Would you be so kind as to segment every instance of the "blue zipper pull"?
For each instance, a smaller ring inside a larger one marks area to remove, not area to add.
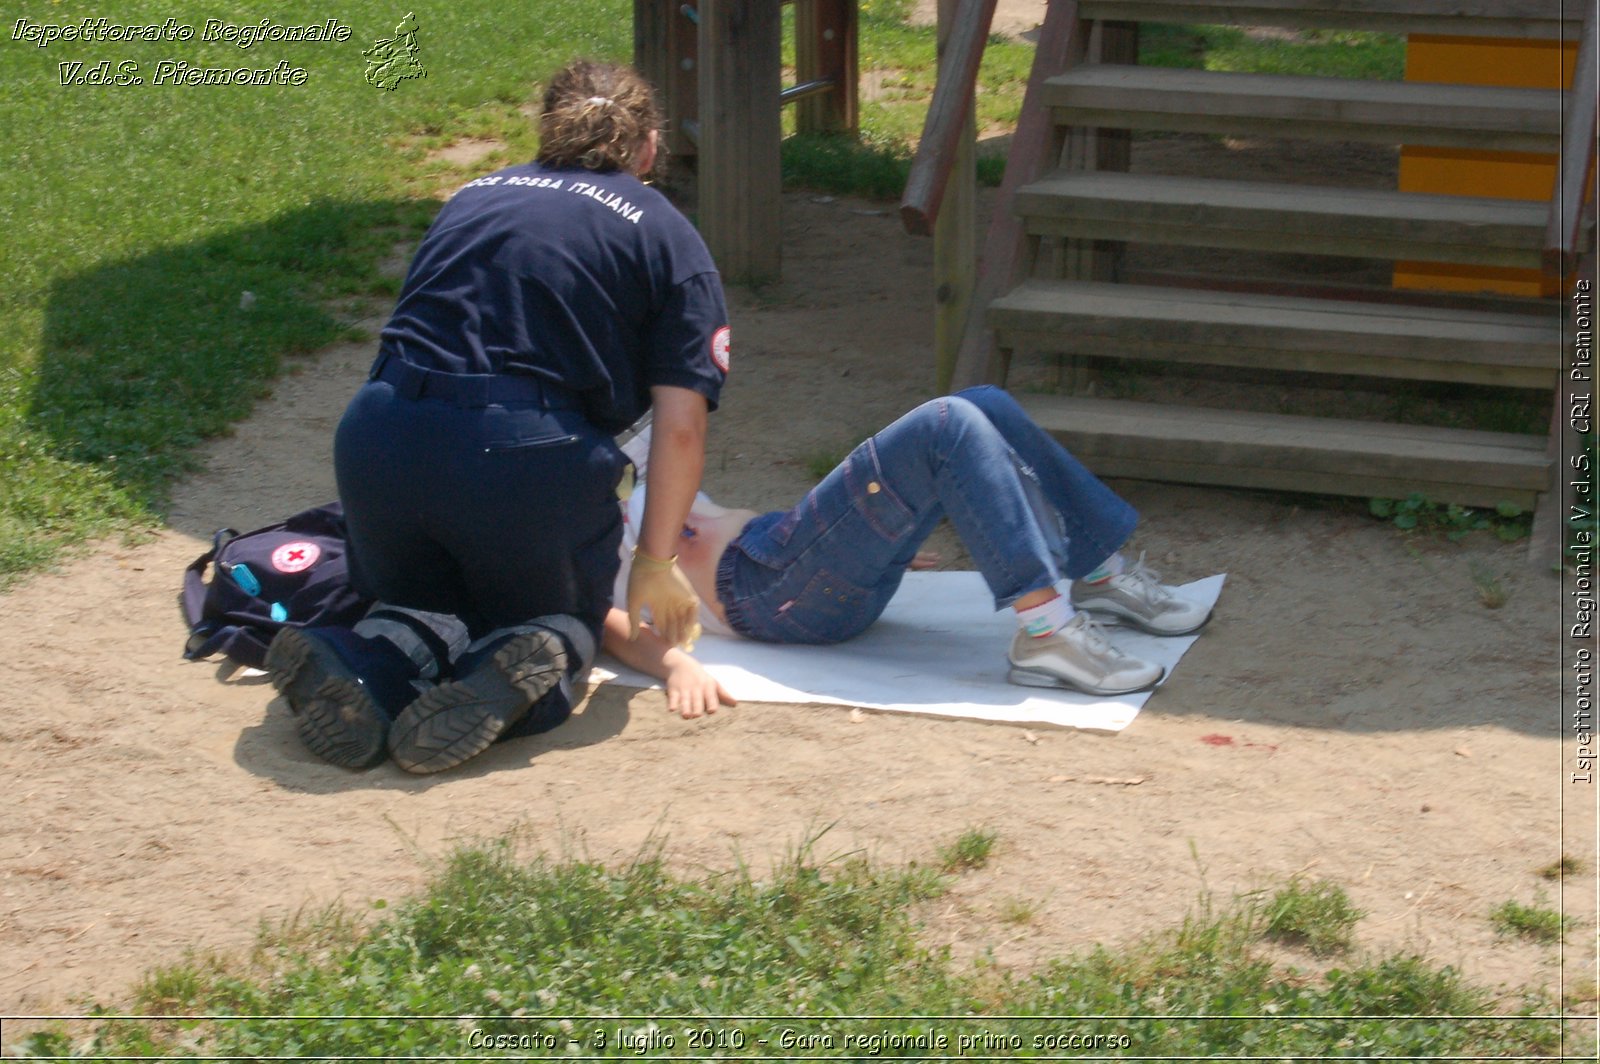
[[[258,596],[262,590],[260,582],[247,565],[241,563],[230,566],[229,575],[248,595]]]

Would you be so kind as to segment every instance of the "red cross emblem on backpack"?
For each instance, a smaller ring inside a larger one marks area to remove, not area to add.
[[[314,565],[320,556],[322,550],[316,543],[308,541],[297,541],[281,545],[271,554],[271,563],[276,570],[285,573],[296,573],[304,571]]]

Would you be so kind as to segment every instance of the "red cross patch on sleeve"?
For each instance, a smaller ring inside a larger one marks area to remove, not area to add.
[[[714,363],[725,376],[729,372],[730,358],[730,330],[729,326],[724,326],[716,331],[711,340],[710,347],[711,356]]]

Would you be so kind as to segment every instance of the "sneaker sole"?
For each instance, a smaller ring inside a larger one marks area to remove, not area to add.
[[[515,636],[497,651],[490,660],[466,677],[437,685],[412,702],[398,716],[389,732],[389,753],[399,767],[413,774],[431,774],[455,767],[484,751],[558,683],[568,664],[565,649],[556,633],[542,630]]]
[[[1158,636],[1175,637],[1193,634],[1204,628],[1212,618],[1213,613],[1209,612],[1199,623],[1182,630],[1161,629],[1150,625],[1141,618],[1117,612],[1098,606],[1083,606],[1075,604],[1075,608],[1090,614],[1095,621],[1103,626],[1132,628],[1147,634]]]
[[[1129,687],[1099,688],[1063,677],[1046,670],[1012,665],[1007,676],[1008,682],[1016,685],[1029,687],[1074,690],[1082,693],[1099,696],[1118,696],[1153,689],[1165,676],[1165,668],[1149,683]]]
[[[295,628],[285,628],[275,637],[268,650],[265,665],[274,688],[285,698],[296,721],[298,734],[306,747],[319,758],[344,768],[365,770],[385,757],[388,720],[359,681],[344,673],[344,667],[330,651]]]

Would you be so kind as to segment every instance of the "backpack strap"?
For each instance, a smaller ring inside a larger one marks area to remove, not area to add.
[[[230,652],[236,647],[244,651],[243,657],[264,658],[267,647],[262,640],[236,626],[228,625],[206,631],[202,624],[207,588],[204,578],[206,570],[224,546],[239,534],[234,528],[223,528],[214,533],[212,548],[200,556],[186,568],[181,599],[185,620],[191,634],[185,646],[184,657],[191,660],[202,659],[219,652],[237,657]],[[212,579],[222,578],[219,572]]]
[[[257,668],[263,667],[268,649],[269,643],[245,628],[232,624],[223,626],[211,633],[195,632],[185,646],[184,657],[189,660],[201,660],[219,652],[238,663]]]

